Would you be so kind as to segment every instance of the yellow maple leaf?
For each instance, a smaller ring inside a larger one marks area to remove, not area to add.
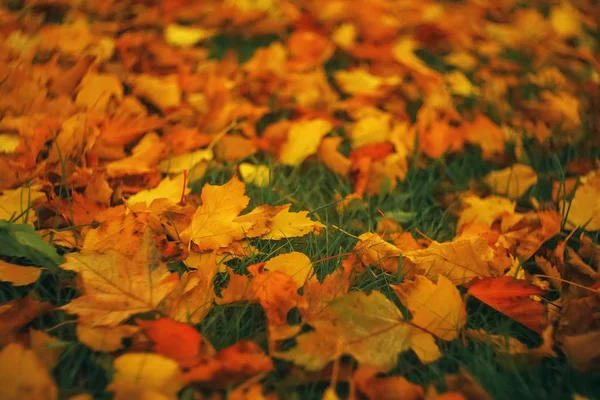
[[[40,192],[41,186],[37,185],[33,185],[29,186],[24,186],[20,188],[9,190],[4,190],[0,196],[0,220],[14,220],[15,223],[31,223],[35,222],[36,216],[34,211],[29,209],[32,203],[39,199],[45,198],[46,196],[41,190]]]
[[[170,359],[157,354],[147,353],[129,353],[120,356],[114,360],[115,377],[107,389],[113,392],[116,400],[148,399],[167,400],[176,400],[178,391],[185,385],[183,380],[183,376],[176,361]]]
[[[308,216],[308,211],[292,212],[288,211],[292,204],[282,205],[282,209],[274,215],[271,221],[268,222],[268,232],[262,236],[263,239],[278,240],[290,237],[300,237],[312,232],[317,232],[325,227],[321,222],[311,220]]]
[[[593,171],[581,179],[581,183],[577,189],[570,205],[561,200],[559,209],[564,210],[568,207],[567,225],[572,228],[581,227],[588,231],[593,231],[600,230],[600,199],[600,173]]]
[[[561,38],[569,38],[578,36],[582,33],[581,24],[581,16],[577,9],[564,0],[560,5],[552,6],[550,14],[550,21],[553,29]]]
[[[372,366],[378,371],[387,371],[396,365],[398,354],[411,348],[413,332],[412,327],[404,321],[402,314],[395,304],[386,298],[382,293],[375,291],[368,294],[356,291],[334,300],[329,305],[334,320],[318,320],[310,323],[316,330],[296,336],[296,346],[289,351],[276,353],[276,357],[292,361],[308,370],[312,371],[321,369],[330,362],[345,354],[351,355],[362,364]],[[430,334],[420,331],[431,338],[431,342],[435,345]]]
[[[365,265],[372,265],[392,273],[396,273],[398,271],[399,259],[402,253],[400,249],[394,245],[384,240],[377,233],[364,233],[359,236],[359,241],[353,251],[357,253],[361,261]]]
[[[483,199],[473,195],[462,197],[462,202],[464,208],[459,218],[457,225],[457,230],[460,231],[463,226],[468,223],[479,224],[485,224],[488,228],[492,226],[493,222],[505,214],[512,214],[515,210],[515,203],[507,198],[496,196],[490,196]]]
[[[444,75],[444,79],[449,87],[451,93],[457,95],[467,97],[477,96],[479,94],[479,90],[461,71],[455,70]]]
[[[111,352],[119,350],[123,348],[122,340],[131,336],[138,332],[140,328],[136,326],[124,325],[113,327],[95,327],[88,325],[78,323],[76,327],[76,332],[78,340],[91,349],[95,351]]]
[[[241,223],[235,221],[239,214],[248,204],[249,198],[244,195],[246,185],[235,176],[227,183],[221,186],[207,184],[203,187],[201,195],[202,205],[195,211],[190,226],[181,233],[182,237],[190,240],[197,245],[200,250],[211,250],[228,246],[234,241],[243,238],[246,230],[252,225],[247,223]]]
[[[184,48],[191,47],[199,42],[214,36],[215,32],[214,30],[209,30],[199,27],[186,26],[172,23],[166,26],[164,30],[164,34],[166,42],[171,45]]]
[[[143,190],[131,196],[127,201],[127,205],[133,205],[137,203],[145,203],[148,208],[152,202],[157,199],[166,199],[170,202],[174,203],[178,203],[184,195],[188,194],[191,190],[187,185],[184,187],[186,180],[184,174],[180,174],[172,178],[170,177],[165,177],[158,185],[158,186],[152,189]]]
[[[138,313],[156,310],[161,302],[177,286],[179,279],[176,273],[170,273],[164,264],[160,260],[160,254],[151,233],[147,229],[141,244],[131,258],[113,250],[109,250],[102,253],[84,250],[80,253],[73,253],[66,256],[65,262],[60,266],[64,269],[77,272],[81,279],[81,289],[83,294],[61,308],[69,313],[78,315],[80,323],[95,326],[105,326],[114,327],[133,315]]]
[[[253,184],[259,187],[265,187],[269,186],[270,182],[270,170],[268,166],[262,165],[256,165],[248,163],[240,163],[238,169],[239,167],[239,173],[243,181],[250,184]]]
[[[41,274],[42,268],[22,266],[13,264],[0,260],[0,281],[10,282],[15,286],[24,286],[36,282]]]
[[[4,400],[38,399],[41,400],[54,400],[58,398],[56,386],[47,368],[37,356],[33,350],[27,349],[18,343],[10,343],[0,351],[0,397]]]
[[[393,288],[410,311],[413,317],[411,322],[417,326],[422,328],[443,340],[451,341],[457,338],[460,331],[466,321],[466,310],[460,293],[454,284],[444,276],[439,275],[436,284],[425,276],[417,275],[414,280],[406,282]]]
[[[2,133],[0,136],[0,154],[4,153],[5,154],[10,154],[15,152],[19,147],[21,143],[21,140],[18,135],[13,134],[9,133]]]
[[[294,166],[298,166],[309,156],[316,153],[320,143],[323,138],[333,127],[332,123],[325,119],[317,118],[317,119],[302,121],[294,123],[289,130],[287,140],[283,145],[279,157],[280,161],[284,164]]]
[[[354,95],[376,95],[380,93],[381,89],[385,86],[393,86],[399,84],[402,80],[396,76],[385,78],[374,75],[363,69],[355,69],[348,71],[344,70],[336,71],[334,74],[335,79],[343,92]]]
[[[414,52],[416,48],[416,41],[409,37],[403,37],[396,42],[393,48],[393,53],[394,59],[410,69],[421,74],[434,79],[439,80],[440,76],[438,72],[428,67]]]
[[[130,84],[132,85],[134,94],[146,99],[163,111],[180,105],[182,96],[177,77],[175,75],[163,77],[157,77],[144,74],[140,74],[131,78]]]
[[[304,253],[298,252],[287,253],[281,254],[270,259],[264,264],[264,269],[270,272],[278,271],[290,275],[299,288],[303,286],[314,272],[313,266],[309,258]]]
[[[171,293],[165,301],[165,313],[173,319],[182,322],[188,322],[192,324],[196,324],[203,320],[212,308],[215,297],[213,282],[215,276],[219,269],[219,265],[215,253],[201,253],[191,252],[185,261],[186,267],[195,269],[183,274],[178,288]]]
[[[392,130],[391,128],[392,118],[391,114],[378,110],[372,107],[365,107],[356,112],[353,116],[358,119],[352,127],[351,132],[352,147],[359,147],[371,144],[380,143],[389,139]]]
[[[486,238],[479,236],[458,237],[450,242],[440,243],[434,240],[427,249],[404,251],[403,256],[416,264],[418,268],[423,270],[428,274],[439,274],[445,276],[456,285],[464,284],[477,277],[481,278],[495,276],[497,273],[490,264],[494,257],[494,251],[489,246]]]
[[[518,199],[529,190],[530,187],[538,183],[537,173],[529,166],[521,164],[515,164],[510,167],[500,170],[490,172],[483,180],[492,188],[492,190],[496,193],[506,196],[511,199]]]

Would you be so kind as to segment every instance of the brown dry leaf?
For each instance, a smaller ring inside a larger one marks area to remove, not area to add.
[[[157,354],[145,353],[129,353],[120,356],[114,360],[115,375],[107,390],[113,392],[115,400],[122,400],[131,399],[135,400],[150,399],[173,400],[177,400],[177,394],[184,385],[184,381],[178,365],[175,361],[169,359]]]
[[[562,287],[562,277],[559,271],[556,266],[552,264],[549,260],[543,257],[535,255],[535,259],[536,265],[542,270],[544,275],[547,275],[544,278],[549,280],[551,286],[560,292]]]
[[[199,250],[212,250],[228,246],[233,242],[243,238],[250,225],[246,223],[234,222],[241,211],[246,208],[250,199],[244,195],[246,185],[235,177],[227,183],[221,186],[206,184],[203,188],[201,196],[202,204],[193,215],[191,225],[181,233],[182,238],[187,238],[197,246]]]
[[[412,281],[405,282],[401,285],[392,286],[397,295],[410,311],[412,315],[411,323],[440,338],[448,341],[456,339],[466,321],[466,309],[461,297],[460,293],[451,281],[442,275],[438,276],[436,284],[426,277],[417,275]]]
[[[14,340],[19,330],[37,317],[51,310],[53,307],[50,303],[40,302],[31,297],[24,297],[26,298],[12,300],[6,304],[0,305],[0,344],[6,344]]]
[[[33,350],[27,349],[18,343],[10,343],[0,351],[0,398],[8,400],[33,399],[46,400],[53,400],[58,399],[57,388],[47,367],[37,356]]]
[[[131,325],[126,325],[111,327],[96,327],[79,323],[76,328],[77,339],[91,349],[95,351],[111,352],[123,349],[123,339],[128,338],[132,336],[139,331],[139,328]]]
[[[130,258],[111,249],[102,253],[84,250],[79,253],[73,253],[66,256],[62,269],[78,272],[81,280],[80,287],[83,294],[61,308],[69,313],[78,315],[80,323],[92,326],[100,326],[115,327],[131,316],[138,313],[156,310],[161,302],[176,288],[179,282],[179,278],[176,273],[170,273],[162,262],[155,241],[150,232],[146,230],[141,244]]]
[[[411,261],[421,270],[428,274],[439,274],[447,277],[450,281],[456,285],[461,285],[467,283],[475,278],[481,278],[497,276],[499,275],[491,263],[494,257],[494,251],[489,245],[487,240],[481,236],[469,236],[465,237],[460,237],[450,242],[441,243],[433,241],[428,248],[420,250],[405,251],[402,255]]]
[[[15,286],[23,286],[31,284],[37,281],[43,269],[35,267],[29,267],[13,264],[0,260],[0,281],[9,282]]]
[[[517,213],[505,216],[502,220],[501,225],[501,233],[497,243],[506,249],[513,255],[518,257],[521,262],[526,261],[534,255],[544,243],[560,233],[561,229],[561,217],[556,211],[548,210],[549,211],[531,212],[523,214]]]

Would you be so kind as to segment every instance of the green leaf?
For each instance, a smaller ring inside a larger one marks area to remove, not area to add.
[[[51,269],[57,269],[62,262],[62,257],[57,253],[55,248],[46,243],[30,225],[26,224],[14,224],[0,219],[0,243],[3,243],[0,247],[0,255],[8,257],[21,257],[27,259],[37,266],[44,267]]]

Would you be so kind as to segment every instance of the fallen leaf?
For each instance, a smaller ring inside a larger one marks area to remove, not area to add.
[[[180,234],[187,238],[197,245],[200,250],[210,250],[228,246],[234,241],[243,238],[245,229],[249,228],[248,224],[234,222],[239,213],[248,206],[249,198],[244,195],[246,185],[234,177],[227,183],[221,186],[206,184],[203,188],[201,196],[202,204],[194,213],[190,226]]]
[[[128,338],[132,336],[139,331],[139,328],[131,325],[124,325],[112,327],[96,327],[79,323],[76,328],[76,332],[78,340],[94,351],[111,352],[123,349],[123,339]]]
[[[28,398],[44,400],[51,400],[58,399],[57,388],[46,366],[36,355],[33,350],[25,349],[20,343],[10,343],[0,351],[0,396],[2,399],[13,400]]]
[[[342,137],[325,137],[322,141],[318,151],[319,156],[322,162],[330,169],[340,175],[347,176],[351,167],[351,161],[347,158],[337,151],[337,149],[342,141]]]
[[[29,343],[31,348],[35,353],[40,361],[44,364],[48,371],[52,371],[61,355],[66,349],[66,343],[61,342],[58,338],[48,335],[47,333],[30,328],[29,333]]]
[[[130,83],[132,86],[134,94],[147,100],[163,111],[177,107],[181,104],[181,90],[176,76],[157,77],[143,74],[134,76]]]
[[[100,326],[115,327],[131,316],[140,313],[155,310],[165,297],[174,290],[179,281],[177,274],[169,272],[166,267],[160,260],[160,255],[152,235],[146,230],[140,247],[136,249],[134,255],[130,258],[113,250],[109,250],[102,253],[84,250],[79,253],[68,254],[61,268],[79,273],[81,284],[82,295],[62,307],[68,313],[78,315],[80,323],[92,326]]]
[[[496,193],[506,196],[511,199],[518,199],[524,195],[529,189],[533,185],[537,184],[538,180],[537,175],[533,169],[529,166],[521,164],[515,164],[510,167],[505,169],[491,172],[483,179],[492,189]]]
[[[37,281],[42,271],[41,268],[16,265],[0,260],[0,281],[9,282],[15,286],[23,286],[31,284]]]
[[[53,308],[51,304],[46,302],[40,302],[30,297],[26,297],[21,299],[14,299],[5,304],[0,305],[0,344],[7,344],[15,339],[19,330],[39,316],[44,314]]]
[[[203,361],[184,375],[185,382],[213,382],[219,385],[225,386],[231,384],[247,379],[262,373],[272,371],[274,368],[272,361],[255,343],[246,340],[242,340],[217,352],[214,356]]]
[[[120,356],[114,360],[115,375],[107,390],[113,392],[115,400],[136,399],[156,399],[173,400],[177,399],[177,394],[184,385],[184,381],[178,365],[175,361],[169,359],[157,354],[128,353]]]
[[[168,176],[160,182],[158,186],[152,189],[143,190],[133,195],[127,199],[127,204],[132,205],[139,203],[144,203],[149,207],[152,202],[157,199],[162,198],[166,199],[173,203],[178,203],[183,197],[189,193],[191,189],[186,184],[186,178],[182,173],[172,178]]]
[[[308,279],[314,272],[313,266],[309,258],[304,253],[296,252],[289,253],[285,253],[274,257],[265,262],[263,269],[269,272],[276,272],[276,271],[284,273],[292,278],[299,288],[303,286],[308,280]]]
[[[581,179],[581,183],[577,188],[570,204],[567,204],[563,201],[560,202],[560,210],[564,210],[568,207],[567,224],[570,228],[574,229],[578,227],[582,227],[587,231],[593,231],[600,230],[600,206],[597,200],[600,195],[600,174],[594,171]]]
[[[506,198],[497,196],[490,196],[482,199],[476,196],[469,195],[461,199],[462,201],[464,209],[460,215],[457,225],[457,230],[459,231],[468,223],[479,224],[483,224],[489,227],[499,218],[506,214],[513,214],[515,211],[515,203]]]
[[[378,371],[369,367],[361,366],[356,371],[353,376],[352,380],[355,385],[357,390],[368,399],[372,400],[379,399],[383,399],[390,400],[394,399],[401,400],[419,400],[423,398],[424,394],[423,388],[409,381],[405,378],[401,376],[397,376],[381,377],[377,375]]]
[[[323,138],[333,127],[330,121],[323,119],[313,119],[294,123],[289,130],[286,141],[283,145],[278,159],[285,165],[298,166],[309,156],[316,153]]]
[[[200,363],[202,359],[210,357],[215,352],[211,344],[202,338],[198,331],[186,323],[177,322],[168,318],[162,318],[155,320],[136,320],[136,324],[141,327],[154,344],[153,351],[157,354],[164,356],[176,361],[182,368],[191,368]]]
[[[475,297],[486,304],[532,330],[538,333],[542,333],[546,324],[546,307],[538,301],[533,300],[530,296],[544,294],[544,290],[527,282],[529,281],[515,279],[511,277],[505,276],[498,278],[489,278],[476,281],[468,288],[468,293]]]
[[[35,211],[30,208],[36,200],[40,200],[46,197],[44,192],[40,191],[41,187],[37,185],[30,185],[11,190],[4,190],[0,196],[0,219],[17,223],[23,223],[23,224],[35,222],[37,217]]]
[[[411,323],[440,338],[448,341],[456,339],[466,321],[466,309],[461,297],[460,293],[451,281],[442,275],[439,275],[436,283],[423,276],[416,276],[413,281],[408,281],[400,285],[392,287],[402,301],[410,311],[412,315]]]
[[[478,236],[469,236],[467,237],[460,237],[450,242],[441,243],[433,241],[428,248],[420,250],[413,250],[404,252],[403,256],[416,264],[417,268],[422,270],[427,274],[439,274],[447,277],[450,281],[456,285],[460,285],[465,284],[475,278],[481,278],[492,277],[499,274],[490,263],[494,256],[494,252],[484,237]]]
[[[255,165],[248,163],[240,163],[238,168],[240,176],[244,182],[255,185],[259,187],[265,187],[269,186],[270,182],[270,170],[268,166],[262,165]]]

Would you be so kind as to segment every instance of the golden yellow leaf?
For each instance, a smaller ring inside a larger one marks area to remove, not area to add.
[[[567,226],[571,228],[582,227],[587,231],[591,231],[600,230],[600,173],[594,171],[581,179],[581,183],[577,188],[574,196],[570,204],[565,204],[562,200],[560,204],[561,211],[568,207]]]
[[[386,113],[371,107],[366,107],[358,111],[355,115],[358,119],[352,127],[350,136],[352,141],[352,146],[356,148],[371,144],[380,143],[389,139],[391,132],[391,128],[392,116],[388,113]]]
[[[416,43],[411,37],[403,37],[396,42],[393,48],[393,53],[394,59],[402,64],[411,70],[434,79],[439,79],[440,77],[439,73],[430,68],[419,58],[415,55]]]
[[[219,269],[215,253],[201,253],[191,252],[185,262],[186,266],[195,270],[184,273],[181,277],[181,280],[177,289],[166,298],[165,305],[165,313],[173,319],[177,321],[195,324],[199,323],[211,311],[215,295],[213,281],[215,276]]]
[[[164,30],[164,34],[166,42],[171,45],[184,48],[190,47],[199,42],[214,36],[215,32],[214,30],[209,30],[198,27],[187,26],[171,23],[166,26]]]
[[[359,236],[359,241],[354,249],[363,264],[367,266],[372,265],[392,273],[396,273],[398,270],[400,256],[402,252],[398,247],[384,240],[377,233],[364,233]]]
[[[60,356],[67,347],[58,338],[48,335],[47,333],[30,328],[29,332],[30,348],[34,351],[38,358],[46,367],[51,372]]]
[[[246,185],[235,176],[227,183],[221,186],[207,184],[203,187],[201,195],[202,205],[195,211],[190,226],[181,233],[182,238],[188,238],[197,245],[200,250],[211,250],[226,247],[234,241],[244,237],[244,232],[252,225],[247,223],[240,223],[235,221],[239,214],[248,204],[249,198],[244,195]]]
[[[277,212],[268,224],[269,231],[261,237],[264,239],[277,240],[292,237],[300,237],[312,232],[317,232],[325,227],[321,222],[311,220],[308,216],[308,211],[290,212],[289,209],[291,204],[283,205],[281,210]]]
[[[409,349],[411,345],[411,327],[405,322],[399,309],[380,292],[374,291],[369,294],[356,291],[330,302],[330,307],[335,318],[334,322],[326,320],[316,321],[311,323],[315,330],[296,337],[296,346],[289,351],[276,353],[276,357],[292,361],[308,370],[319,370],[332,361],[344,354],[352,355],[362,364],[369,365],[380,371],[387,371],[396,365],[398,354]]]
[[[0,351],[0,397],[4,400],[38,399],[41,400],[54,400],[58,398],[56,386],[47,368],[39,359],[33,350],[26,349],[19,343],[10,343]]]
[[[537,173],[529,166],[521,164],[515,164],[510,167],[500,170],[490,172],[484,179],[484,180],[492,189],[495,193],[506,196],[511,199],[518,199],[529,190],[530,187],[538,183]]]
[[[333,127],[332,123],[324,119],[317,118],[312,120],[307,120],[294,123],[289,130],[287,140],[283,145],[278,159],[284,164],[294,166],[298,166],[309,156],[316,153],[322,139]]]
[[[22,266],[13,264],[0,260],[0,281],[9,282],[16,286],[24,286],[36,282],[41,274],[42,268]]]
[[[21,144],[21,140],[18,135],[7,133],[2,133],[0,136],[0,154],[4,153],[5,154],[10,154],[15,152]]]
[[[61,164],[78,163],[83,159],[85,154],[93,145],[96,139],[100,134],[100,129],[93,125],[90,119],[86,113],[78,113],[63,122],[57,135],[56,140],[49,152],[48,159],[49,163],[59,164],[59,171],[66,167]]]
[[[202,149],[172,157],[160,162],[157,167],[160,172],[173,174],[180,173],[184,171],[190,171],[199,164],[204,161],[211,161],[214,157],[212,150],[208,149]]]
[[[178,391],[184,386],[183,378],[177,362],[157,354],[145,353],[130,353],[117,357],[114,362],[115,375],[113,380],[107,389],[113,392],[115,400],[176,400]]]
[[[328,168],[340,175],[347,176],[351,167],[351,161],[336,150],[342,141],[342,137],[332,137],[330,138],[324,138],[319,148],[318,153],[321,160]]]
[[[29,208],[36,200],[45,198],[47,196],[41,190],[40,192],[41,186],[37,185],[32,185],[28,187],[24,186],[16,189],[8,190],[4,190],[0,196],[0,220],[12,220],[16,223],[33,223],[36,219],[36,215],[35,211]]]
[[[410,310],[413,317],[411,321],[415,325],[424,329],[441,339],[449,341],[457,338],[460,331],[466,321],[466,310],[460,293],[453,283],[442,275],[438,275],[436,284],[425,276],[417,275],[413,280],[393,287],[403,303]]]
[[[184,174],[180,174],[172,178],[167,176],[155,188],[143,190],[133,195],[127,199],[127,205],[133,205],[137,203],[145,203],[148,208],[152,202],[157,199],[166,199],[173,203],[179,203],[183,195],[186,195],[192,190],[187,186]]]
[[[486,239],[480,236],[469,236],[465,237],[460,237],[450,242],[440,243],[434,240],[428,248],[420,250],[413,250],[404,252],[402,256],[415,263],[418,268],[422,270],[427,274],[439,274],[445,276],[456,285],[464,284],[477,277],[482,278],[495,276],[497,273],[490,264],[494,257],[494,250],[490,248]]]
[[[385,78],[374,75],[363,69],[355,69],[350,71],[342,70],[334,72],[335,79],[343,92],[354,95],[374,95],[379,94],[383,86],[393,86],[399,84],[402,80],[397,76]]]
[[[122,83],[116,76],[108,74],[88,73],[80,83],[77,95],[75,99],[75,104],[83,107],[89,111],[94,111],[100,113],[105,113],[111,99],[122,100],[124,93]]]
[[[468,223],[481,224],[491,227],[494,221],[506,214],[512,214],[515,210],[515,203],[507,198],[496,196],[490,196],[483,199],[472,195],[462,197],[462,202],[464,208],[459,218],[457,225],[457,230],[460,231],[461,227]]]
[[[550,14],[550,21],[553,29],[559,36],[566,39],[578,36],[582,33],[581,24],[581,18],[580,14],[576,8],[566,1],[562,1],[560,5],[552,6]]]
[[[248,163],[239,163],[239,173],[243,181],[250,184],[253,184],[259,187],[265,187],[269,186],[270,182],[270,170],[268,166],[262,165],[256,165]]]
[[[84,250],[80,253],[73,253],[66,256],[62,268],[68,270],[77,272],[81,279],[81,289],[83,294],[61,308],[69,313],[78,315],[80,323],[92,326],[103,326],[114,327],[133,315],[138,313],[156,310],[164,298],[175,289],[179,281],[177,274],[169,272],[164,263],[160,262],[160,254],[157,248],[156,243],[150,232],[146,231],[142,242],[131,258],[112,250],[108,250],[102,253]]]
[[[278,271],[287,274],[292,278],[299,288],[303,286],[314,272],[312,264],[309,258],[304,253],[298,252],[287,253],[281,254],[270,259],[264,265],[265,270],[272,272]]]
[[[133,88],[133,93],[138,96],[144,98],[163,111],[180,105],[182,96],[178,81],[175,75],[159,77],[143,74],[139,74],[132,78],[130,83]]]
[[[479,88],[473,85],[465,75],[461,71],[455,70],[444,75],[444,79],[449,87],[451,93],[457,95],[467,97],[477,96],[479,93]]]
[[[498,243],[512,254],[519,257],[520,261],[525,261],[535,254],[542,244],[556,235],[561,232],[561,216],[554,209],[545,211],[524,213],[517,213],[503,217],[501,224],[501,232]]]
[[[125,325],[113,327],[95,327],[88,325],[78,323],[76,327],[76,332],[78,340],[91,349],[95,351],[111,352],[119,350],[123,348],[122,339],[130,337],[140,330],[138,326]]]

